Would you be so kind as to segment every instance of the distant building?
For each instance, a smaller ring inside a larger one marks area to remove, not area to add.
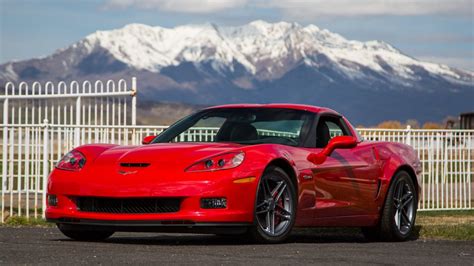
[[[453,118],[446,120],[445,128],[448,129],[474,129],[474,112],[465,112],[467,113],[462,113],[460,114],[458,119]]]
[[[474,112],[467,112],[469,113],[464,113],[460,114],[459,127],[461,129],[474,129]]]

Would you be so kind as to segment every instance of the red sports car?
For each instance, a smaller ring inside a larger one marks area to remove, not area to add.
[[[49,178],[46,216],[49,221],[55,223],[66,236],[79,240],[103,240],[117,231],[191,232],[224,234],[244,234],[257,242],[274,243],[284,241],[294,227],[337,226],[361,227],[364,234],[372,239],[401,241],[409,238],[413,231],[417,209],[421,167],[415,151],[409,146],[398,143],[364,141],[345,118],[333,110],[314,106],[285,104],[265,104],[261,105],[228,105],[208,108],[182,119],[157,136],[146,137],[142,146],[122,146],[103,144],[86,145],[78,147],[67,154],[59,161]]]

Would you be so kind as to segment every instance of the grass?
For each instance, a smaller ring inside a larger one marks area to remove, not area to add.
[[[474,210],[468,210],[464,211],[440,211],[418,212],[416,226],[417,224],[417,230],[420,238],[429,239],[438,239],[461,240],[474,240]]]
[[[435,239],[458,240],[465,240],[474,241],[474,224],[461,224],[457,225],[439,225],[419,226],[419,234],[420,238],[427,239]]]
[[[17,227],[50,227],[54,226],[54,224],[46,222],[47,221],[41,218],[32,218],[31,216],[28,220],[26,217],[21,216],[21,217],[17,216],[13,216],[7,218],[4,224],[0,224],[0,225],[4,226]]]
[[[474,210],[445,210],[443,211],[419,211],[417,212],[417,216],[418,218],[423,217],[421,218],[430,217],[458,217],[462,216],[467,217],[474,217]]]

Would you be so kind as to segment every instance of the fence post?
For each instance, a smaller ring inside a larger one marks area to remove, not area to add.
[[[43,175],[42,185],[43,189],[42,198],[42,217],[45,218],[46,206],[47,200],[46,196],[48,179],[49,171],[50,170],[48,158],[49,158],[49,128],[48,119],[44,119],[43,121],[44,125],[43,134],[43,171],[42,175]]]
[[[0,222],[3,223],[4,221],[5,198],[6,182],[7,172],[8,140],[8,120],[9,100],[10,99],[6,98],[3,103],[3,131],[2,156],[3,154],[2,161],[2,179],[1,206],[1,220]]]
[[[133,77],[132,80],[132,87],[131,91],[132,99],[132,125],[135,126],[136,124],[136,113],[137,95],[137,84],[136,77]]]
[[[77,147],[80,145],[80,127],[79,127],[81,124],[81,96],[78,96],[76,100],[76,117],[74,135],[74,146]]]
[[[411,145],[411,126],[409,125],[407,125],[406,132],[406,137],[405,142],[407,145]]]
[[[468,188],[471,188],[469,189],[468,190],[468,203],[469,209],[474,209],[472,206],[472,200],[473,202],[472,193],[472,178],[473,174],[471,166],[472,157],[474,154],[474,150],[472,150],[474,147],[473,138],[474,140],[474,133],[471,134],[468,141],[468,147],[467,154],[468,152],[467,161],[468,161],[467,166],[467,176]]]
[[[136,77],[132,77],[132,89],[131,87],[132,95],[131,93],[132,99],[132,116],[131,121],[132,119],[132,125],[134,126],[136,125],[136,113],[137,95],[137,84]],[[136,129],[135,127],[132,130],[132,145],[136,145]]]

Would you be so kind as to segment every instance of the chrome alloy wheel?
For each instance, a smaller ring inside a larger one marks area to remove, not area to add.
[[[415,191],[413,191],[411,186],[404,180],[400,180],[397,184],[393,196],[393,200],[394,204],[395,212],[394,216],[395,224],[400,234],[404,235],[410,232],[411,228],[414,224],[415,210]]]
[[[257,194],[256,208],[255,209],[257,221],[260,228],[268,235],[273,237],[283,235],[287,230],[291,223],[292,215],[294,215],[293,204],[290,190],[291,188],[287,182],[288,181],[278,176],[271,175],[262,177],[259,186]]]

